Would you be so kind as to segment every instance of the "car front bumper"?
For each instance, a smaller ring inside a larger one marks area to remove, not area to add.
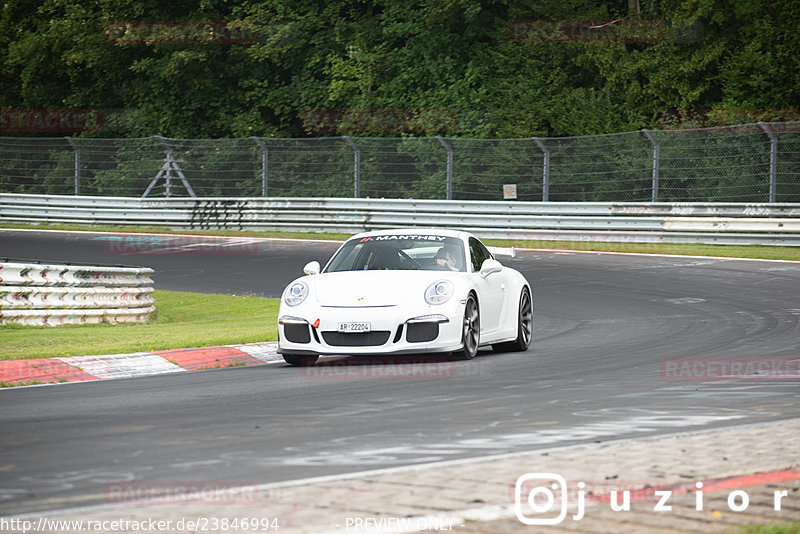
[[[459,350],[462,346],[463,306],[433,307],[415,314],[396,306],[377,307],[320,307],[305,311],[282,308],[279,318],[279,344],[278,353],[293,355],[367,355],[449,352]],[[339,323],[370,323],[370,333],[339,333]]]

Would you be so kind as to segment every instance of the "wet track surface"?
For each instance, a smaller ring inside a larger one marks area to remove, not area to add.
[[[280,364],[183,373],[143,378],[0,390],[0,515],[100,503],[107,499],[107,485],[119,482],[221,482],[253,484],[425,462],[708,428],[800,416],[800,382],[753,375],[733,380],[711,380],[695,362],[718,361],[717,376],[726,365],[753,361],[797,369],[800,309],[800,264],[719,259],[523,251],[503,263],[521,271],[533,284],[535,328],[533,346],[527,353],[495,354],[487,350],[468,363],[414,358],[396,366],[364,361],[342,372],[344,361],[326,368],[298,369]],[[101,235],[0,231],[0,257],[152,266],[157,289],[274,296],[313,259],[325,262],[337,244],[287,241],[229,241],[158,237],[122,242]],[[402,375],[409,365],[427,362],[436,370],[422,377]],[[766,439],[793,439],[797,436],[771,436]]]

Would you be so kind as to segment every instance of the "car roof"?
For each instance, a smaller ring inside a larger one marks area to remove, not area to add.
[[[466,240],[473,236],[466,232],[458,230],[438,228],[432,228],[400,228],[394,229],[376,230],[364,232],[354,235],[349,239],[361,238],[369,236],[392,235],[407,235],[411,236],[424,235],[435,235],[447,237],[451,237]]]

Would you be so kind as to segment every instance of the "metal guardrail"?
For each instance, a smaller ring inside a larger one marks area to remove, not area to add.
[[[154,270],[148,268],[80,265],[72,264],[49,264],[34,262],[14,262],[0,259],[0,324],[49,325],[95,323],[145,322],[155,309],[151,275]]]
[[[513,239],[640,242],[645,243],[667,242],[688,243],[800,245],[800,204],[610,203],[497,202],[388,199],[296,198],[167,199],[151,200],[122,197],[88,197],[6,194],[0,194],[0,222],[105,224],[135,226],[165,226],[181,230],[206,229],[358,232],[363,230],[397,227],[445,227],[469,230],[482,237]]]

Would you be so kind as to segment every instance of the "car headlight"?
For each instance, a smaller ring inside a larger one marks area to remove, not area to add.
[[[299,281],[297,281],[287,288],[284,294],[284,302],[290,306],[296,306],[302,303],[308,295],[309,290],[306,283]]]
[[[447,302],[452,296],[454,292],[454,287],[452,283],[446,280],[442,280],[433,283],[425,290],[425,300],[428,304],[437,305]]]

